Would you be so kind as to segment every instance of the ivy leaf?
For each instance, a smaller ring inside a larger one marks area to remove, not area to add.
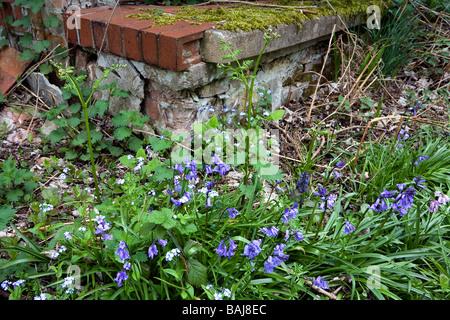
[[[121,141],[125,139],[130,136],[131,136],[132,132],[130,128],[126,127],[119,127],[114,131],[113,135],[117,140]]]

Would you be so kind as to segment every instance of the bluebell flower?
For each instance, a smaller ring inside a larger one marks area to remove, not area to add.
[[[227,210],[230,218],[236,218],[237,214],[239,214],[239,211],[234,208],[228,208]]]
[[[131,268],[131,263],[130,262],[126,262],[123,266],[123,269],[127,271]]]
[[[260,247],[262,240],[260,239],[257,240],[254,240],[245,246],[244,249],[243,256],[247,256],[247,259],[252,260],[263,250]]]
[[[318,277],[314,280],[313,285],[322,289],[329,289],[329,287],[326,280],[322,279],[320,275],[319,277]]]
[[[389,207],[384,199],[393,198],[397,192],[395,191],[387,191],[385,188],[383,191],[377,199],[369,208],[374,211],[380,212],[384,211]]]
[[[229,249],[227,249],[227,247],[225,244],[226,239],[223,239],[216,250],[215,250],[219,257],[223,256],[228,258],[230,261],[231,257],[235,254],[234,250],[238,247],[237,246],[231,238],[227,238],[229,239]]]
[[[289,257],[289,256],[284,253],[283,250],[285,246],[284,244],[277,244],[274,249],[274,254],[268,257],[264,263],[265,271],[263,272],[268,273],[269,273],[273,272],[274,268],[280,266],[282,262],[287,261]]]
[[[286,208],[283,214],[283,223],[287,223],[292,219],[296,218],[298,211],[298,203],[296,202],[295,201],[292,208]]]
[[[346,163],[347,162],[341,161],[337,163],[336,166],[336,167],[340,169],[344,167]]]
[[[431,200],[430,205],[430,209],[429,211],[433,213],[438,211],[438,210],[440,203],[436,200]]]
[[[126,245],[125,241],[120,241],[118,249],[116,252],[117,256],[118,255],[122,262],[123,262],[128,259],[130,259],[130,257],[129,253],[127,249],[127,245]]]
[[[175,164],[175,165],[173,169],[178,171],[180,175],[181,174],[182,174],[184,170],[183,166],[179,163]]]
[[[309,189],[309,185],[310,179],[309,181],[310,174],[307,172],[303,172],[303,173],[299,175],[299,180],[297,183],[297,190],[301,193],[307,192]]]
[[[344,234],[348,234],[356,230],[354,226],[348,221],[345,222],[345,227]]]
[[[120,287],[122,286],[122,282],[128,279],[128,276],[125,270],[121,270],[123,271],[118,272],[115,279],[113,280],[116,281],[118,283],[118,287]]]
[[[267,236],[274,237],[276,237],[278,234],[279,228],[275,227],[276,226],[272,226],[268,228],[265,227],[260,229],[261,232]]]
[[[425,156],[418,156],[417,162],[416,160],[414,163],[415,164],[413,165],[418,166],[419,163],[424,161],[430,158],[429,157],[428,155],[427,155],[423,155]]]
[[[294,239],[297,241],[300,241],[304,239],[304,237],[302,231],[300,231],[294,230],[294,235],[295,235]]]
[[[158,254],[158,251],[155,243],[153,243],[148,249],[148,257],[152,259]]]
[[[165,247],[167,245],[168,241],[166,240],[160,239],[156,239],[157,243],[158,241],[162,247]]]
[[[205,170],[206,174],[212,174],[213,172],[211,166],[212,165],[205,165]]]
[[[412,107],[408,107],[409,112],[410,111],[413,111],[415,117],[417,114],[417,110],[421,105],[421,103],[418,103],[416,106]]]
[[[398,184],[397,186],[402,192],[398,195],[394,201],[395,202],[389,206],[398,212],[400,217],[401,216],[406,215],[413,204],[414,198],[416,191],[413,187],[406,188],[403,192],[404,186],[403,184]]]

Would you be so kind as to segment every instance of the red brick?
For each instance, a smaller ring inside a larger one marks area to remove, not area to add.
[[[68,20],[70,16],[70,14],[66,13],[63,16],[63,21],[65,28],[65,34],[67,42],[71,44],[78,45],[79,43],[78,37],[78,33],[76,28],[68,28]]]
[[[84,47],[94,48],[94,40],[92,37],[91,21],[102,17],[106,15],[111,14],[113,8],[110,6],[106,7],[97,7],[81,10],[80,23],[80,29],[78,30],[79,36],[79,44]]]
[[[158,51],[159,43],[159,34],[172,30],[183,28],[190,25],[185,21],[180,21],[170,25],[160,26],[156,26],[142,30],[141,31],[141,40],[143,60],[147,63],[151,65],[159,66],[159,49]]]
[[[116,55],[120,56],[124,56],[123,42],[122,37],[122,25],[130,24],[137,20],[134,18],[126,18],[126,16],[135,12],[135,6],[131,8],[123,7],[117,9],[114,15],[111,19],[107,18],[100,21],[107,25],[107,36],[109,48],[109,52]]]
[[[147,28],[151,24],[151,20],[143,20],[138,22],[133,23],[122,26],[122,34],[124,49],[124,57],[134,60],[138,61],[142,61],[141,46],[141,35],[140,30]]]
[[[161,68],[176,71],[181,71],[186,69],[191,65],[201,62],[201,58],[199,54],[199,41],[203,36],[204,32],[215,25],[211,23],[203,23],[200,25],[190,25],[187,27],[173,30],[162,33],[159,36],[159,44],[158,48],[159,60],[159,65]]]

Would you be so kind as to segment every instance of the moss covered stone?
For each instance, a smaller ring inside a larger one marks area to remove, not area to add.
[[[320,3],[313,1],[302,1],[280,0],[272,3],[283,7],[278,8],[241,4],[235,4],[230,6],[211,9],[193,6],[183,6],[176,10],[176,14],[163,13],[162,9],[138,9],[139,12],[127,16],[137,18],[141,20],[153,20],[152,26],[169,25],[179,21],[187,21],[192,24],[199,24],[203,22],[210,22],[218,25],[218,29],[233,31],[237,31],[241,30],[247,32],[258,29],[265,30],[270,27],[275,27],[281,24],[293,24],[298,26],[300,32],[302,25],[305,21],[328,15],[340,14],[347,18],[355,16],[359,13],[365,16],[367,7],[373,4],[377,5],[381,8],[385,8],[381,0],[330,0],[331,8],[326,2]],[[307,9],[316,11],[318,14],[310,14],[304,13],[299,9],[293,7],[303,6],[306,7],[317,6]],[[293,8],[285,8],[291,6]]]

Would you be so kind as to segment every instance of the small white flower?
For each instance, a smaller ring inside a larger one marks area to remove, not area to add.
[[[217,292],[215,292],[214,295],[215,300],[222,300],[222,294]]]
[[[133,155],[129,155],[126,157],[130,160],[135,157]]]
[[[118,179],[117,182],[118,185],[120,185],[124,184],[125,180],[123,179]]]
[[[63,169],[63,172],[66,174],[68,174],[70,170],[71,169],[67,167]]]
[[[209,195],[211,198],[219,196],[218,192],[214,190],[210,192]]]
[[[59,253],[61,253],[67,250],[68,249],[64,246],[61,246],[58,250]]]
[[[82,226],[77,229],[81,232],[85,232],[86,231],[86,227]]]
[[[71,240],[72,238],[72,237],[68,231],[66,231],[65,233],[64,231],[64,236],[67,240]]]
[[[59,179],[63,180],[67,178],[67,175],[63,173],[59,175]]]
[[[225,288],[222,293],[224,293],[222,294],[226,297],[231,298],[231,290],[230,290],[226,288]]]
[[[56,259],[59,255],[59,253],[55,251],[51,253],[50,256],[51,259]]]
[[[266,111],[262,114],[266,117],[267,117],[271,114],[267,111]]]
[[[205,287],[207,290],[211,290],[213,287],[213,285],[211,284],[209,284]]]

